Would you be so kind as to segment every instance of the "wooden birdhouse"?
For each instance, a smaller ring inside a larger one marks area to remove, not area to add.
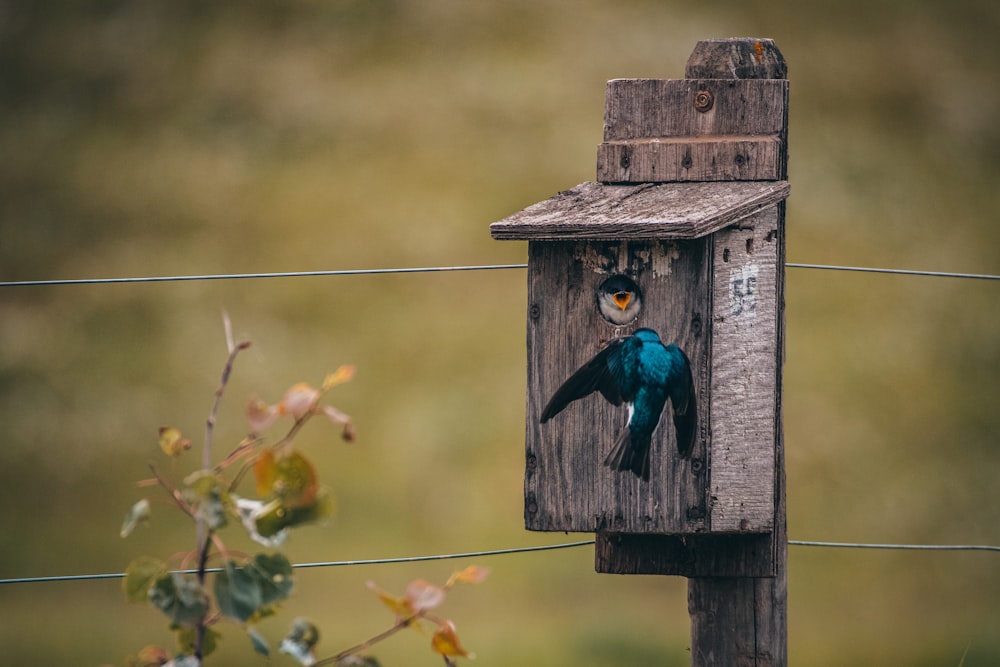
[[[718,576],[772,576],[783,549],[784,513],[780,396],[783,341],[784,203],[790,189],[786,180],[788,83],[781,54],[770,40],[735,39],[700,42],[689,60],[684,80],[619,79],[608,82],[603,141],[597,150],[597,181],[580,184],[491,225],[493,239],[528,241],[528,285],[525,521],[529,530],[598,533],[598,571]],[[614,339],[631,333],[648,327],[686,352],[693,372],[698,424],[691,454],[679,455],[668,407],[652,437],[649,481],[602,465],[629,416],[595,391],[543,424],[539,419],[547,401],[566,379]],[[595,297],[604,282],[617,276],[630,282],[642,299],[633,321],[618,324],[602,316]]]

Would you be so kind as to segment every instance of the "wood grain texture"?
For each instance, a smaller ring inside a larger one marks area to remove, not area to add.
[[[529,530],[684,534],[703,531],[706,525],[707,484],[704,461],[708,429],[707,412],[708,350],[706,337],[708,316],[710,243],[706,241],[529,242],[528,317],[528,374],[526,442],[525,525]],[[692,363],[699,403],[699,430],[691,460],[678,458],[672,421],[665,413],[652,439],[651,482],[642,482],[635,475],[610,470],[602,462],[627,420],[627,409],[611,405],[599,393],[577,400],[544,425],[538,421],[545,404],[562,382],[601,349],[612,338],[628,334],[643,326],[655,329],[666,342],[675,341],[688,355]],[[619,328],[604,320],[596,306],[596,290],[602,281],[618,272],[634,279],[643,291],[643,309],[635,323]]]
[[[690,587],[688,601],[692,627],[691,665],[702,666],[735,667],[768,667],[777,664],[769,647],[758,643],[761,637],[757,621],[762,610],[758,603],[760,589],[764,587],[763,580],[743,577],[712,579],[713,587]],[[725,599],[725,604],[719,604],[719,598]]]
[[[786,126],[788,82],[783,80],[746,80],[700,79],[668,80],[644,79],[618,79],[608,82],[605,114],[604,141],[597,149],[597,180],[608,183],[636,183],[689,181],[781,180],[787,171]]]
[[[604,573],[674,575],[689,577],[769,577],[775,575],[775,561],[770,534],[723,535],[713,534],[674,535],[643,535],[612,533],[598,533],[596,537],[595,556],[595,571]]]
[[[776,208],[772,207],[733,227],[718,232],[714,237],[714,270],[711,337],[711,404],[712,444],[710,452],[710,531],[715,532],[771,532],[774,524],[775,447],[777,388],[780,360],[777,348],[779,322],[778,285],[782,268],[777,265],[780,239]]]
[[[787,181],[760,182],[759,181],[718,183],[673,183],[638,185],[606,185],[591,182],[583,183],[492,224],[491,231],[493,238],[505,240],[642,239],[690,239],[699,238],[736,223],[784,199],[790,193]]]
[[[685,77],[691,79],[707,78],[712,79],[786,79],[788,71],[785,59],[774,41],[766,38],[701,39],[693,49],[685,68]]]
[[[782,143],[778,137],[766,135],[759,137],[719,137],[635,139],[631,140],[606,142],[598,146],[598,180],[607,183],[674,182],[695,181],[733,181],[776,180],[782,169]]]
[[[691,663],[693,667],[728,667],[735,665],[750,667],[782,667],[787,664],[787,533],[781,391],[784,348],[784,307],[785,207],[783,202],[774,210],[777,230],[775,301],[777,311],[774,350],[775,365],[773,454],[774,468],[773,528],[770,534],[770,546],[773,556],[774,576],[760,578],[708,576],[690,578],[688,599],[691,622]],[[784,59],[772,40],[734,39],[730,40],[707,40],[698,43],[689,59],[686,75],[726,78],[785,78],[787,74]],[[784,126],[780,132],[787,156],[787,94]],[[787,159],[783,159],[783,170],[787,169]],[[785,170],[779,177],[786,178]]]
[[[784,127],[788,82],[784,80],[658,79],[615,79],[607,82],[603,141],[617,141],[646,138],[715,136],[730,136],[779,135]],[[695,97],[701,90],[712,94],[714,104],[706,111],[699,111],[695,106]]]

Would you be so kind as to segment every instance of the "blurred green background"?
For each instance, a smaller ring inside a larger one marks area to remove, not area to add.
[[[697,39],[734,36],[773,37],[789,62],[791,85],[789,261],[1000,273],[1000,3],[967,1],[763,2],[343,0],[255,3],[52,1],[0,3],[0,280],[18,280],[511,263],[525,262],[524,244],[491,241],[487,224],[593,176],[607,78],[678,78]],[[285,552],[295,562],[405,556],[543,544],[586,537],[526,533],[522,518],[525,276],[522,271],[0,289],[0,577],[116,572],[141,553],[166,556],[191,548],[191,528],[160,503],[152,526],[123,541],[117,531],[156,450],[156,428],[171,423],[199,440],[225,355],[220,312],[255,345],[239,360],[220,415],[219,450],[242,437],[242,403],[253,393],[274,402],[293,381],[317,382],[343,362],[358,365],[356,381],[334,390],[330,400],[356,418],[359,442],[343,446],[332,427],[313,423],[300,438],[338,497],[339,511],[329,524],[295,532]],[[1000,288],[992,282],[789,269],[785,395],[789,528],[791,539],[907,543],[1000,543],[997,435],[1000,431]],[[959,665],[1000,664],[1000,561],[995,554],[841,550],[790,547],[790,661],[800,665]],[[495,570],[485,585],[456,591],[445,608],[480,665],[688,665],[686,582],[682,579],[596,575],[590,547],[479,560]],[[145,644],[171,642],[162,616],[151,608],[128,606],[113,580],[0,586],[0,639],[6,664],[118,664]],[[391,618],[365,587],[368,578],[398,592],[414,576],[441,581],[462,561],[304,570],[286,611],[260,628],[274,642],[299,614],[321,625],[326,656],[382,629]],[[425,636],[407,632],[377,650],[385,665],[437,664]],[[214,665],[261,664],[238,628],[231,627]],[[251,549],[232,533],[233,548]]]

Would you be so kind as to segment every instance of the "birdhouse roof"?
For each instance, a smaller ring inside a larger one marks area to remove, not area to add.
[[[491,225],[491,236],[498,240],[539,240],[694,239],[716,232],[781,201],[789,195],[790,187],[788,181],[720,181],[716,182],[679,182],[620,185],[586,182],[526,208]]]

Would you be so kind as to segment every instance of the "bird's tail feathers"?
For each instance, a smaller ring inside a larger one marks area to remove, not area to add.
[[[697,421],[697,412],[692,401],[686,406],[687,409],[683,412],[674,412],[673,422],[675,427],[677,447],[679,455],[684,458],[690,458],[691,456],[695,440]]]
[[[678,400],[679,396],[672,394],[671,399],[673,411],[673,421],[675,428],[675,433],[678,452],[682,458],[690,458],[695,444],[697,425],[697,405],[693,378],[688,367],[687,375],[686,390],[682,395],[683,401]]]
[[[630,429],[625,427],[616,442],[614,447],[604,461],[605,465],[616,471],[630,471],[645,481],[650,481],[650,443],[648,437],[644,442],[635,440]]]

